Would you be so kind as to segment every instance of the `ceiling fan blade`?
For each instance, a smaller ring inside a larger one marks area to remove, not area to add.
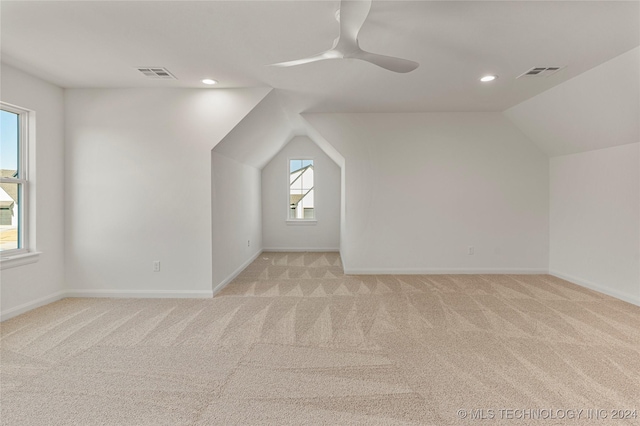
[[[285,67],[295,66],[328,59],[354,58],[366,61],[388,70],[399,73],[408,73],[418,68],[419,64],[416,62],[404,59],[377,54],[364,51],[359,47],[358,39],[358,35],[371,9],[372,0],[341,0],[340,8],[336,15],[340,23],[340,33],[337,39],[335,39],[332,48],[315,56],[301,59],[273,64],[270,66]]]
[[[329,50],[315,56],[301,59],[272,64],[270,66],[282,67],[286,67],[295,66],[327,59],[338,59],[344,56],[338,52],[334,50]]]
[[[339,12],[340,30],[340,36],[336,48],[338,50],[344,52],[354,51],[358,48],[357,37],[370,11],[372,0],[342,0],[340,6]]]
[[[359,59],[372,63],[385,69],[399,73],[408,73],[419,67],[419,63],[409,60],[388,56],[372,53],[361,50],[358,51],[345,56],[345,57]]]

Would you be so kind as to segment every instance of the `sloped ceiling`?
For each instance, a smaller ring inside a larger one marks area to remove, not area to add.
[[[550,157],[582,152],[640,142],[640,48],[635,48],[568,81],[544,92],[505,111],[504,114]]]
[[[265,86],[287,91],[291,103],[304,112],[380,112],[503,111],[639,45],[639,1],[375,1],[359,36],[361,46],[369,51],[415,60],[422,65],[409,74],[396,74],[356,59],[322,61],[291,68],[270,67],[266,64],[306,57],[330,48],[340,28],[334,16],[340,1],[18,1],[2,0],[0,18],[2,61],[65,88],[122,88],[141,87],[202,88],[201,78],[219,79],[219,87],[228,88]],[[156,80],[144,78],[136,69],[140,66],[166,66],[178,80]],[[561,71],[545,79],[515,79],[533,66],[567,66]],[[484,73],[499,74],[499,78],[488,86],[477,81]]]
[[[340,1],[0,1],[1,61],[66,88],[202,88],[201,78],[216,77],[221,88],[258,87],[274,90],[214,149],[218,152],[261,169],[293,135],[306,133],[319,144],[323,142],[309,132],[298,113],[313,112],[433,112],[506,111],[506,115],[551,157],[638,141],[638,46],[640,42],[640,1],[375,1],[359,36],[362,47],[368,50],[418,61],[422,66],[408,74],[395,74],[358,60],[323,61],[292,68],[268,67],[270,63],[305,57],[329,48],[339,29],[334,15]],[[138,66],[166,66],[178,80],[148,80],[134,69]],[[543,79],[519,79],[515,78],[533,66],[565,66],[560,72]],[[496,73],[500,77],[490,85],[479,84],[478,79],[484,73]]]
[[[310,124],[307,120],[302,117],[304,124],[306,133],[311,140],[318,145],[323,152],[336,163],[339,167],[343,167],[345,163],[345,160],[341,153],[317,131],[317,129]]]
[[[273,157],[291,138],[295,134],[290,120],[281,103],[281,97],[277,91],[272,90],[244,119],[215,146],[214,151],[239,162],[260,169],[264,167]]]

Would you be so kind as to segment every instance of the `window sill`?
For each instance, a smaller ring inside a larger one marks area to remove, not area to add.
[[[286,223],[289,227],[289,225],[300,226],[300,225],[305,226],[312,226],[317,224],[317,220],[305,219],[299,219],[295,220],[286,220]]]
[[[38,262],[41,252],[29,252],[31,253],[17,254],[12,256],[8,256],[0,259],[0,270],[8,269],[25,265]]]

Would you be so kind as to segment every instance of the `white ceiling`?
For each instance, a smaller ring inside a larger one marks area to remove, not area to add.
[[[550,157],[570,154],[640,142],[640,46],[568,81],[503,112],[523,133]]]
[[[360,34],[360,44],[365,50],[418,61],[421,67],[408,74],[396,74],[357,60],[328,60],[290,68],[274,68],[266,64],[306,57],[330,48],[339,28],[334,16],[339,1],[80,1],[1,1],[2,61],[64,87],[204,87],[199,81],[207,76],[219,80],[222,88],[268,86],[278,89],[291,111],[303,112],[502,111],[640,45],[640,2],[634,1],[375,1]],[[164,66],[177,76],[177,81],[146,80],[134,68],[138,66]],[[538,79],[515,79],[532,66],[568,66],[554,76]],[[488,72],[501,76],[493,84],[481,85],[477,79]]]

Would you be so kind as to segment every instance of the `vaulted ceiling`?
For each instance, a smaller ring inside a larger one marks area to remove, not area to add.
[[[154,87],[202,87],[201,78],[216,78],[224,88],[265,86],[277,89],[283,105],[294,112],[503,111],[640,45],[640,7],[636,1],[375,1],[359,36],[361,46],[367,50],[417,61],[421,66],[409,74],[396,74],[358,60],[330,60],[288,68],[268,67],[271,63],[305,57],[330,48],[339,28],[334,15],[340,2],[336,1],[1,1],[2,61],[67,88]],[[136,70],[137,66],[166,66],[178,79],[170,81],[147,80]],[[564,66],[563,70],[547,78],[515,78],[535,66]],[[492,84],[479,84],[478,77],[488,73],[500,76]]]

